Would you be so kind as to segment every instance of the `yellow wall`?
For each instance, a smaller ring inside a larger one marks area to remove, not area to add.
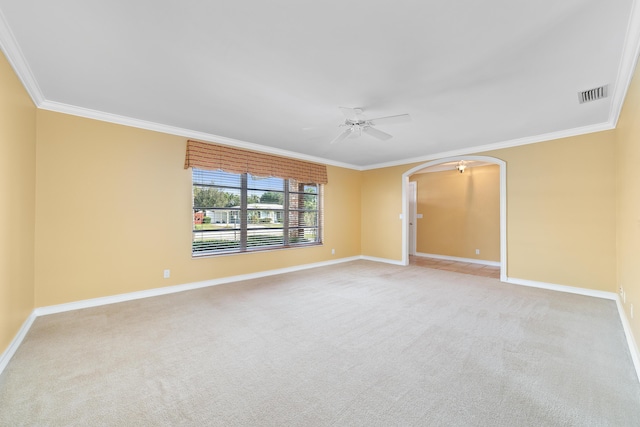
[[[636,343],[640,343],[640,179],[637,174],[640,160],[640,70],[637,70],[629,90],[616,130],[616,162],[617,180],[616,184],[617,216],[617,268],[618,286],[623,288],[626,295],[626,300],[623,305],[632,329]],[[633,303],[634,309],[634,318],[631,318],[630,308]]]
[[[362,255],[375,258],[381,258],[398,261],[402,259],[402,222],[400,218],[402,211],[402,183],[401,176],[409,168],[403,166],[362,171],[362,217],[361,221],[362,227]]]
[[[36,108],[3,54],[0,52],[0,354],[6,349],[34,308],[34,260],[35,170],[35,150],[36,136],[35,132]]]
[[[417,219],[416,238],[416,249],[418,253],[432,254],[500,262],[500,177],[498,164],[469,168],[462,174],[455,170],[414,174],[409,178],[417,185],[417,213],[424,217]],[[476,256],[475,249],[480,249],[480,254]]]
[[[615,164],[613,131],[609,131],[481,153],[506,161],[507,165],[507,236],[508,277],[612,292],[616,289],[615,252]],[[364,255],[400,260],[402,256],[401,222],[398,218],[402,210],[402,174],[418,165],[414,164],[364,171],[362,199],[363,227],[362,250]]]
[[[197,259],[191,259],[191,172],[183,169],[186,142],[185,138],[46,111],[38,110],[36,234],[35,303],[38,307],[92,298],[318,262],[360,254],[360,181],[359,172],[335,167],[328,167],[329,183],[325,188],[325,245],[316,247]],[[163,269],[171,269],[171,279],[163,279]],[[337,255],[330,255],[333,247]]]
[[[508,273],[509,277],[611,292],[615,291],[615,176],[613,132],[608,131],[500,150],[483,154],[499,158],[507,162],[507,221]]]
[[[316,247],[199,259],[190,257],[191,197],[190,172],[183,169],[185,138],[36,109],[3,57],[0,63],[0,118],[1,203],[0,208],[0,350],[4,350],[33,308],[86,299],[360,255],[399,261],[402,254],[402,174],[419,164],[415,163],[361,172],[329,166],[329,182],[325,190],[325,245]],[[617,130],[484,153],[507,162],[507,188],[508,272],[510,277],[609,291],[616,290],[616,272],[627,293],[627,307],[638,302],[639,190],[634,170],[640,158],[637,141],[640,136],[634,119],[640,103],[638,84],[634,83]],[[162,279],[162,270],[171,268],[171,279]],[[616,267],[616,235],[619,254]]]

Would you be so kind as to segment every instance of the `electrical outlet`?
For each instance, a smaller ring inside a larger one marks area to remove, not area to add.
[[[165,269],[163,273],[163,276],[165,279],[170,278],[170,271],[169,269]]]
[[[619,288],[619,293],[622,297],[623,293],[623,288],[621,285]]]
[[[332,249],[331,252],[332,255],[335,255],[335,249]]]
[[[480,253],[480,249],[476,249],[475,252],[476,255],[479,255]]]

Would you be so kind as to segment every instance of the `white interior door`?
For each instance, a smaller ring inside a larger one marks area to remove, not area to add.
[[[409,203],[408,223],[409,239],[409,255],[416,255],[416,241],[417,223],[416,221],[417,217],[417,182],[409,182],[407,189],[408,193],[407,195]]]

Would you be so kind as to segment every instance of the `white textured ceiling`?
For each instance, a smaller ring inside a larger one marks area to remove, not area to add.
[[[638,39],[633,22],[633,0],[547,0],[369,1],[305,0],[293,1],[117,0],[1,0],[0,44],[40,107],[169,131],[205,140],[252,147],[256,144],[271,152],[296,153],[299,157],[362,168],[392,164],[437,155],[469,152],[481,148],[506,146],[610,128],[615,124],[636,59]],[[384,143],[367,135],[332,145],[328,143],[342,131],[338,126],[345,120],[338,107],[361,107],[368,118],[406,113],[412,116],[411,123],[380,125],[379,129],[394,135]],[[579,105],[577,92],[609,84],[609,98]]]

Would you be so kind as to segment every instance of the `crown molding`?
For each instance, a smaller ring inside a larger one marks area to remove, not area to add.
[[[632,5],[621,58],[613,94],[609,121],[615,129],[619,118],[623,105],[637,65],[638,57],[640,53],[640,7],[638,0],[634,0]]]
[[[418,157],[401,159],[396,161],[361,166],[276,148],[221,136],[162,124],[104,112],[52,101],[44,100],[38,107],[42,109],[111,123],[195,139],[205,142],[216,143],[259,152],[345,168],[360,171],[384,168],[434,160],[446,157],[475,154],[488,151],[513,147],[603,131],[612,130],[615,126],[608,122],[534,136],[505,141],[501,142],[436,153]]]
[[[39,106],[40,109],[111,123],[195,139],[264,153],[349,169],[360,171],[383,168],[440,159],[446,157],[461,156],[537,143],[547,141],[614,129],[615,126],[608,122],[571,129],[489,144],[430,154],[382,163],[361,166],[290,151],[208,133],[146,121],[62,103],[44,100]]]
[[[408,158],[395,161],[361,166],[318,157],[221,136],[132,118],[57,102],[45,100],[39,105],[40,109],[127,126],[195,139],[205,142],[216,143],[259,152],[361,171],[384,168],[434,160],[447,157],[473,154],[500,149],[508,148],[569,137],[614,129],[615,126],[608,122],[534,136],[477,146],[425,155],[420,157]]]
[[[77,116],[121,125],[153,131],[200,140],[200,141],[221,144],[268,154],[292,158],[328,165],[351,169],[360,170],[359,166],[291,151],[281,149],[207,133],[133,118],[104,112],[57,102],[45,100],[39,106],[40,109]]]
[[[640,51],[640,7],[638,0],[634,0],[630,16],[622,55],[612,96],[609,120],[603,123],[500,142],[442,152],[370,165],[357,165],[276,148],[206,133],[132,118],[52,101],[46,100],[1,10],[0,11],[0,47],[36,106],[41,109],[73,115],[128,126],[221,144],[281,156],[355,170],[362,171],[403,165],[434,160],[445,157],[467,155],[547,141],[614,129],[619,118],[629,86],[632,80]]]
[[[605,122],[598,124],[592,125],[560,131],[494,143],[476,146],[431,154],[419,157],[407,158],[395,161],[370,165],[361,167],[361,170],[367,170],[398,166],[434,160],[449,157],[476,154],[500,149],[509,148],[541,142],[549,141],[564,138],[614,129],[615,126],[609,122]]]
[[[41,90],[9,26],[2,11],[0,9],[0,47],[28,93],[36,106],[39,106],[45,99]]]

